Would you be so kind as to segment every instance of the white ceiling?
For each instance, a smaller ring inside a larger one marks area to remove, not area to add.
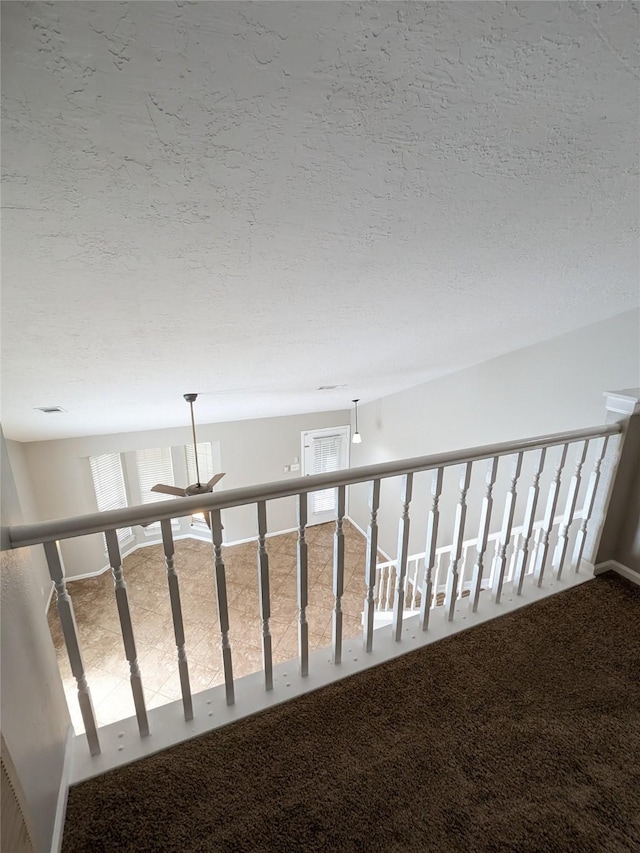
[[[198,420],[207,422],[343,408],[356,396],[365,401],[624,311],[638,304],[637,61],[638,3],[431,2],[2,3],[3,185],[3,425],[8,438],[29,440],[187,424],[183,392],[207,392],[198,402]],[[58,404],[68,413],[47,416],[33,409]],[[338,384],[346,388],[322,393],[317,386]]]

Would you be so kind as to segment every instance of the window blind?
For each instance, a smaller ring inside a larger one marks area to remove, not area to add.
[[[127,507],[128,503],[120,454],[114,453],[89,458],[98,510],[103,511]],[[118,541],[122,545],[126,544],[133,539],[133,531],[131,527],[117,530]]]
[[[330,473],[340,469],[343,436],[341,434],[318,437],[313,439],[313,474]],[[313,493],[313,513],[334,511],[336,507],[336,489],[328,489]]]
[[[211,442],[197,442],[198,463],[201,483],[207,483],[213,476],[215,472],[214,468],[212,446]],[[194,445],[185,445],[185,451],[188,479],[189,484],[195,484],[197,480],[194,450]],[[193,515],[192,514],[191,521],[192,526],[206,530],[208,529],[202,513]]]
[[[169,496],[150,491],[152,487],[157,484],[175,485],[170,448],[155,448],[136,451],[136,458],[141,499],[143,503],[150,503],[167,499]]]
[[[171,448],[153,448],[136,451],[136,459],[141,499],[143,503],[150,503],[174,498],[150,490],[155,484],[162,483],[168,485],[175,485],[171,453]],[[155,522],[144,528],[147,536],[151,533],[156,533],[160,528],[160,522]],[[174,519],[171,524],[175,528],[178,523]]]
[[[199,442],[197,445],[198,463],[201,483],[206,483],[212,478],[215,472],[214,470],[212,446],[210,442]],[[185,452],[189,484],[195,484],[197,480],[194,450],[194,445],[185,445]]]

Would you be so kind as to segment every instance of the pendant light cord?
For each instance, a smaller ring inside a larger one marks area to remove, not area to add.
[[[198,458],[195,423],[193,408],[193,403],[194,402],[190,401],[190,405],[192,428],[194,447],[194,455],[196,471],[196,477],[197,485],[200,486],[200,478],[199,471]]]

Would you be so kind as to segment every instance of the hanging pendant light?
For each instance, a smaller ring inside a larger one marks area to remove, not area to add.
[[[359,398],[352,400],[355,407],[355,431],[352,437],[352,443],[357,444],[361,443],[362,439],[360,434],[358,430],[358,410],[357,405],[359,401]]]

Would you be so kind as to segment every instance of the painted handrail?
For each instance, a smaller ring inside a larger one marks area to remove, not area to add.
[[[354,468],[282,481],[233,489],[208,495],[179,498],[160,503],[149,504],[9,527],[9,541],[12,548],[16,548],[107,531],[124,527],[188,516],[200,511],[213,511],[326,489],[350,485],[461,464],[589,439],[622,433],[621,424],[614,423],[577,430],[532,437],[518,441],[511,441]]]

